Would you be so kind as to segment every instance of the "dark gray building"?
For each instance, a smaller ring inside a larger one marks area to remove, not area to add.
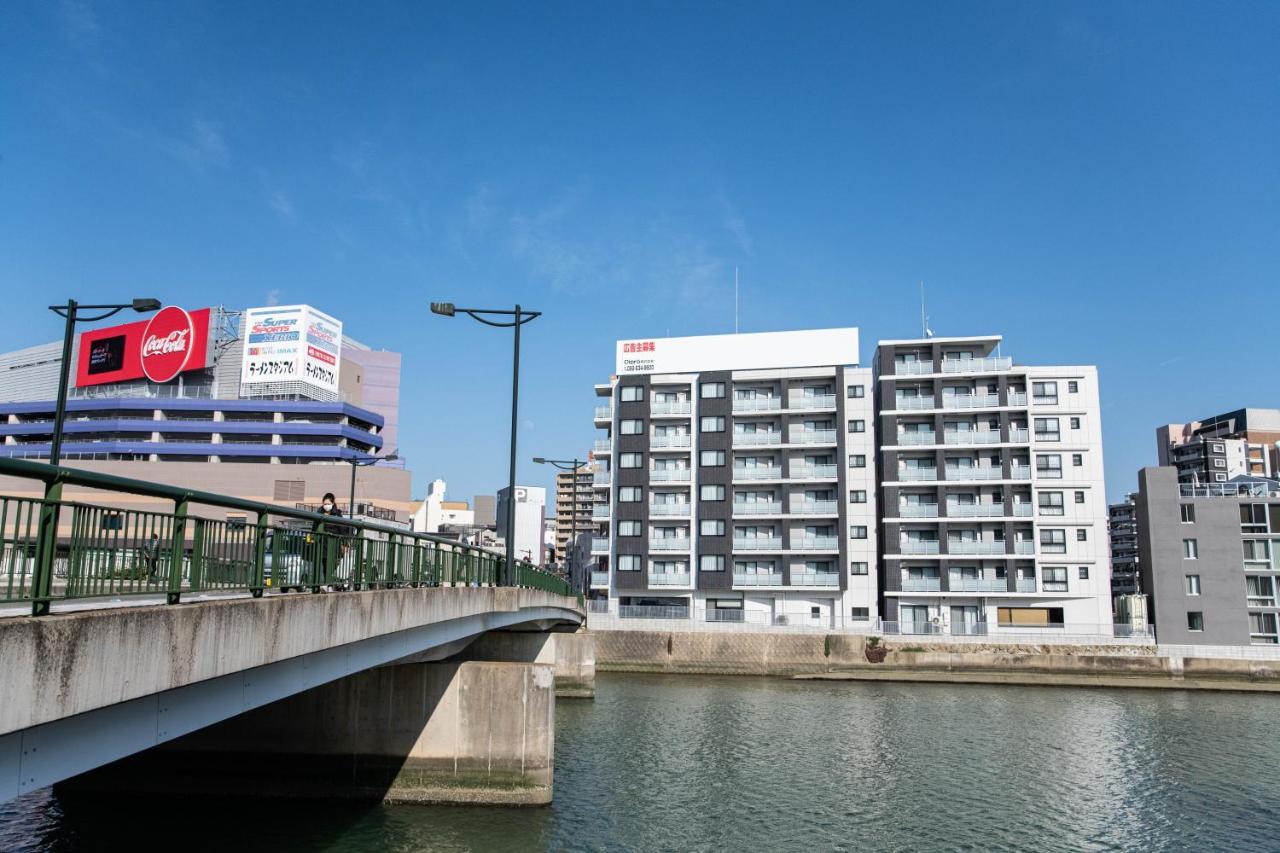
[[[1150,467],[1140,470],[1136,512],[1141,587],[1150,597],[1150,616],[1159,643],[1214,645],[1277,644],[1279,617],[1275,587],[1280,573],[1280,481],[1254,477],[1238,477],[1226,483],[1180,484],[1175,467]]]
[[[1136,513],[1137,493],[1126,495],[1126,501],[1108,506],[1108,529],[1111,551],[1111,592],[1113,598],[1140,592],[1140,577],[1138,571],[1138,533]]]

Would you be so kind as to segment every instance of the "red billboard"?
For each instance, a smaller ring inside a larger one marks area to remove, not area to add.
[[[211,344],[209,331],[211,310],[207,308],[189,312],[170,305],[148,319],[85,332],[80,335],[76,372],[76,387],[83,387],[145,378],[158,383],[168,382],[182,372],[211,367]]]

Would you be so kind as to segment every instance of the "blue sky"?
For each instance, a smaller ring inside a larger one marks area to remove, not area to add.
[[[1154,461],[1154,426],[1243,406],[1280,406],[1275,337],[1280,275],[1280,3],[582,3],[501,4],[62,2],[0,4],[0,283],[6,296],[0,331],[6,348],[56,339],[59,323],[43,306],[70,296],[88,300],[150,295],[188,306],[308,302],[344,320],[353,337],[404,353],[401,450],[415,472],[415,495],[438,475],[456,498],[491,492],[505,481],[510,341],[494,330],[428,315],[430,300],[500,306],[519,301],[546,314],[525,330],[520,479],[551,482],[528,457],[582,454],[593,437],[591,385],[609,376],[615,338],[731,332],[733,267],[742,273],[742,331],[859,325],[865,364],[875,340],[918,334],[917,281],[926,281],[933,330],[940,335],[1003,333],[1005,353],[1027,362],[1100,365],[1109,495],[1134,487],[1136,468]]]

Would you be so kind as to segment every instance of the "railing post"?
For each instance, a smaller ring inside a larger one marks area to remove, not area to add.
[[[330,582],[329,554],[325,546],[327,539],[324,535],[325,523],[321,521],[316,524],[313,532],[306,537],[313,540],[311,551],[311,593],[319,593],[322,587]],[[273,583],[280,584],[276,576],[282,561],[278,560],[279,549],[273,556]],[[309,549],[303,548],[304,554]]]
[[[353,544],[353,559],[351,585],[351,589],[356,590],[360,589],[364,581],[366,550],[366,544],[367,540],[361,535]]]
[[[398,537],[394,534],[389,534],[388,541],[388,558],[386,562],[386,573],[385,584],[388,586],[395,586],[398,579],[397,575],[398,569],[399,544]]]
[[[443,570],[444,552],[439,542],[433,544],[432,573],[432,582],[434,586],[439,587],[443,585]]]
[[[268,528],[266,515],[259,513],[256,524],[256,537],[254,545],[254,552],[250,590],[253,597],[258,598],[262,597],[265,587],[265,570],[266,536]]]
[[[168,604],[179,604],[181,596],[182,572],[182,564],[184,553],[187,515],[189,507],[189,502],[186,498],[175,501],[168,585],[166,598]]]
[[[62,482],[55,479],[46,484],[44,501],[41,506],[37,533],[32,582],[32,614],[36,616],[47,615],[50,611],[52,592],[52,582],[57,549],[57,535],[60,504],[62,496]]]
[[[202,589],[202,580],[205,545],[205,537],[207,530],[205,519],[197,517],[194,521],[193,542],[191,565],[189,576],[189,590],[194,592]]]

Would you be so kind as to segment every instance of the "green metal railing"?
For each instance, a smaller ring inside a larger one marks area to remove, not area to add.
[[[327,516],[305,510],[19,459],[0,458],[0,475],[42,483],[43,498],[0,495],[0,603],[30,602],[33,615],[47,614],[53,601],[163,594],[172,605],[190,593],[247,592],[256,597],[275,592],[438,586],[496,586],[509,584],[573,596],[566,580],[521,561],[507,574],[504,555],[491,550],[373,522]],[[172,501],[172,512],[109,505],[111,495],[125,495]],[[99,504],[94,497],[63,500],[64,485],[109,492]],[[236,512],[235,518],[206,518],[197,509],[214,508]]]

